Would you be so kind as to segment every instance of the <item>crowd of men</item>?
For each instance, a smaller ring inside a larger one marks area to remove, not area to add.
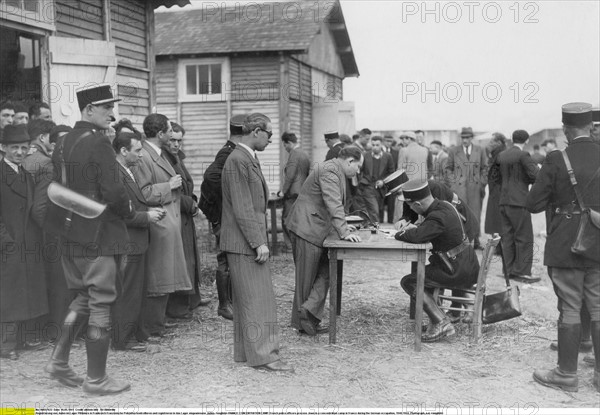
[[[164,336],[181,319],[190,320],[194,309],[209,302],[199,297],[200,263],[194,217],[203,212],[218,243],[216,282],[219,302],[217,314],[234,322],[233,360],[266,371],[294,372],[294,368],[280,357],[276,302],[270,273],[265,214],[269,192],[257,155],[271,143],[272,121],[261,113],[236,115],[230,119],[230,137],[205,172],[198,199],[181,150],[185,129],[162,114],[149,114],[143,122],[143,134],[125,119],[115,123],[113,110],[116,100],[107,84],[77,91],[81,119],[73,127],[53,124],[47,104],[35,104],[25,117],[21,107],[4,101],[0,109],[2,124],[0,175],[0,235],[2,247],[1,358],[18,359],[19,350],[38,347],[36,329],[46,328],[41,336],[55,345],[45,371],[61,383],[99,396],[129,390],[128,384],[106,374],[106,361],[110,345],[118,350],[141,351]],[[331,130],[323,135],[329,150],[324,161],[311,164],[294,133],[284,132],[281,139],[288,156],[282,185],[284,234],[293,254],[296,284],[290,325],[309,337],[329,330],[322,322],[329,280],[326,238],[331,235],[356,244],[362,240],[345,218],[352,213],[362,214],[370,227],[386,220],[397,228],[396,240],[413,243],[431,242],[434,251],[426,268],[424,308],[430,322],[421,340],[434,343],[455,334],[454,323],[469,320],[461,311],[443,312],[433,298],[432,288],[441,285],[454,286],[458,298],[477,281],[479,237],[483,200],[489,185],[485,232],[501,235],[500,249],[505,275],[528,284],[540,279],[532,275],[533,243],[531,213],[546,212],[548,222],[545,261],[558,298],[558,369],[534,372],[534,380],[548,386],[577,391],[577,353],[591,337],[595,355],[595,384],[597,389],[600,343],[600,259],[583,259],[565,248],[573,242],[582,212],[562,157],[568,154],[578,183],[585,188],[585,206],[600,211],[599,185],[600,147],[598,114],[585,103],[563,105],[563,128],[569,144],[566,152],[551,151],[556,142],[545,141],[546,157],[523,151],[530,134],[521,129],[512,132],[512,147],[500,132],[485,149],[473,143],[473,129],[462,128],[460,145],[447,148],[437,140],[426,147],[424,131],[405,131],[397,138],[376,136],[366,127],[352,137]],[[81,377],[69,366],[70,345],[84,332],[88,375]],[[411,319],[414,315],[415,268],[400,283],[411,298]]]

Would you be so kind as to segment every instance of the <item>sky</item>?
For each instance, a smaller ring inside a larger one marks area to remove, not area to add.
[[[527,129],[531,134],[541,129],[560,127],[561,105],[568,102],[583,101],[598,106],[600,101],[600,1],[398,1],[341,0],[343,14],[361,77],[344,79],[344,100],[355,102],[356,129],[367,127],[373,130],[401,130],[405,129],[444,130],[470,126],[476,131],[498,131],[508,134],[516,129]],[[229,4],[233,2],[212,1],[212,5]],[[194,7],[201,7],[203,1],[192,1]]]

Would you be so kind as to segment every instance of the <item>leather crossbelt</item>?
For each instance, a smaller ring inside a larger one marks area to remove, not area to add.
[[[446,254],[449,258],[451,258],[455,257],[470,246],[470,244],[468,240],[464,240],[461,244],[447,251]]]

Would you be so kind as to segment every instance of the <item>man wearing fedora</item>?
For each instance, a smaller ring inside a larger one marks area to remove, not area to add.
[[[0,357],[14,360],[18,358],[18,346],[24,344],[23,333],[21,329],[26,321],[42,316],[48,311],[44,265],[41,252],[42,244],[41,230],[33,219],[32,212],[34,208],[34,178],[21,166],[29,149],[30,138],[28,134],[26,125],[6,125],[0,144],[4,156],[0,163],[0,251],[2,255],[2,270],[0,278],[0,326],[1,330]]]
[[[482,203],[485,192],[485,187],[487,183],[487,157],[484,150],[471,142],[474,136],[472,127],[463,127],[461,133],[461,144],[450,149],[446,166],[446,184],[463,200],[464,200],[474,213],[479,221],[481,217]],[[474,242],[475,249],[481,249],[478,232]]]
[[[115,176],[118,166],[110,141],[101,131],[108,129],[113,115],[113,108],[116,101],[108,84],[90,86],[76,92],[82,120],[76,123],[72,132],[68,133],[54,152],[52,158],[57,181],[66,183],[67,187],[106,206],[106,210],[96,219],[86,219],[75,214],[66,217],[48,212],[47,223],[70,223],[70,227],[61,234],[62,263],[68,287],[78,293],[70,305],[49,362],[45,368],[51,377],[70,387],[83,386],[84,392],[96,395],[114,394],[128,390],[130,385],[107,375],[106,366],[111,330],[111,307],[117,297],[116,281],[119,257],[128,251],[128,233],[123,219],[133,216],[133,209],[124,186]],[[87,320],[88,325],[86,334],[87,374],[85,380],[76,374],[69,364],[70,349],[78,329]]]
[[[578,192],[584,200],[585,207],[600,212],[600,143],[589,136],[592,125],[592,105],[585,103],[570,103],[562,106],[563,131],[569,143],[566,150],[549,153],[526,199],[526,207],[532,213],[544,212],[550,205],[552,212],[544,252],[544,263],[547,267],[558,301],[559,318],[557,323],[558,339],[558,367],[548,371],[536,370],[533,374],[534,380],[543,385],[568,391],[578,391],[578,355],[582,331],[581,310],[584,303],[588,310],[591,321],[591,335],[595,358],[595,369],[593,381],[596,390],[600,392],[600,261],[599,246],[593,246],[597,254],[586,257],[572,252],[571,247],[576,239],[582,214]],[[565,160],[565,154],[569,160],[577,187],[576,194]]]

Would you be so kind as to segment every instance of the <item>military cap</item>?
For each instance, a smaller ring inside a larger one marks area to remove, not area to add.
[[[77,96],[78,104],[81,111],[88,105],[100,105],[118,101],[122,100],[114,97],[111,89],[109,84],[102,84],[100,85],[95,85],[87,87],[80,89],[76,92]]]
[[[1,144],[9,145],[10,144],[16,144],[26,142],[30,142],[31,139],[28,133],[26,124],[21,124],[19,125],[8,125],[3,129],[2,138]]]
[[[407,181],[402,187],[403,199],[408,202],[413,202],[421,200],[430,195],[431,195],[427,180],[419,178]]]
[[[592,105],[588,103],[577,102],[573,103],[567,103],[562,106],[562,124],[569,126],[584,126],[588,124],[592,123]]]
[[[340,138],[339,137],[339,135],[338,131],[334,130],[330,130],[330,131],[325,132],[324,136],[325,140],[336,139]]]
[[[460,134],[461,137],[472,137],[474,136],[473,129],[470,127],[463,127]]]
[[[600,109],[598,108],[593,108],[592,111],[592,120],[594,124],[596,124],[600,123]]]
[[[386,177],[383,181],[389,190],[385,196],[389,196],[389,195],[398,191],[402,186],[405,183],[409,180],[405,170],[398,170]]]
[[[243,127],[244,121],[247,116],[248,115],[242,114],[238,115],[236,115],[232,117],[231,117],[229,125],[230,129],[230,134],[233,135],[242,135],[243,133]]]

